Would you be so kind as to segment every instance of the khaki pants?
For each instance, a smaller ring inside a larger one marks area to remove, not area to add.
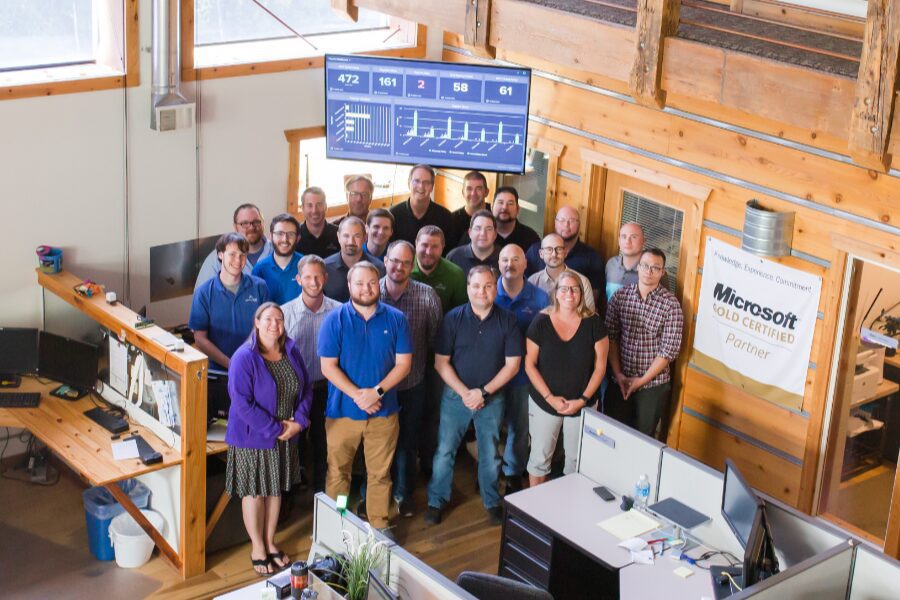
[[[326,482],[326,494],[335,500],[338,495],[348,495],[349,491],[354,458],[360,443],[364,441],[364,452],[367,475],[366,508],[370,523],[377,528],[387,527],[391,492],[391,479],[390,472],[399,433],[399,419],[396,413],[387,417],[377,417],[366,420],[355,420],[347,418],[327,418],[325,424],[328,452],[328,468]]]

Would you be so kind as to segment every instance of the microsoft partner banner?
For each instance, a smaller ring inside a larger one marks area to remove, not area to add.
[[[705,371],[752,394],[793,409],[801,408],[821,288],[821,278],[753,255],[708,236],[706,246],[696,328],[691,362]]]

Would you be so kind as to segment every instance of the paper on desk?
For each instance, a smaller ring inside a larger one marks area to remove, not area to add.
[[[111,446],[113,456],[115,460],[122,460],[138,458],[140,456],[137,445],[135,440],[127,440],[127,441],[112,443]]]
[[[648,545],[646,540],[638,537],[634,537],[622,541],[617,545],[632,552],[637,552],[647,548]]]
[[[654,556],[652,550],[647,549],[637,552],[631,552],[631,557],[634,564],[654,565]]]
[[[641,512],[632,509],[628,511],[598,523],[599,528],[600,527],[620,540],[624,540],[642,535],[660,527],[660,523]]]
[[[621,541],[618,546],[630,551],[632,562],[639,564],[653,565],[654,561],[654,555],[652,549],[649,549],[647,541],[641,538],[634,537]]]

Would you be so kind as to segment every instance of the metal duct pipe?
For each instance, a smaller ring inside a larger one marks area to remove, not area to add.
[[[180,90],[181,81],[180,22],[180,0],[152,0],[152,28],[151,35],[152,45],[151,54],[152,58],[151,107],[151,128],[160,129],[157,120],[157,107],[182,105],[187,103]]]

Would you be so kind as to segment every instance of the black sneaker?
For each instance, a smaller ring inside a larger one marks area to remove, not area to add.
[[[356,513],[358,517],[362,519],[367,520],[366,500],[364,499],[357,504]]]
[[[522,477],[519,475],[506,476],[506,487],[505,494],[507,495],[515,493],[520,491],[524,489],[523,484]]]
[[[378,528],[378,531],[392,542],[397,543],[396,538],[391,530],[390,526],[382,528]]]
[[[414,508],[412,500],[408,499],[394,499],[397,503],[400,516],[407,518],[414,516]]]
[[[431,506],[428,506],[427,510],[424,517],[425,522],[430,525],[436,525],[440,523],[442,518],[442,510],[439,508]]]
[[[503,510],[502,506],[498,506],[487,509],[488,517],[488,521],[491,526],[498,526],[502,524],[503,518]]]

